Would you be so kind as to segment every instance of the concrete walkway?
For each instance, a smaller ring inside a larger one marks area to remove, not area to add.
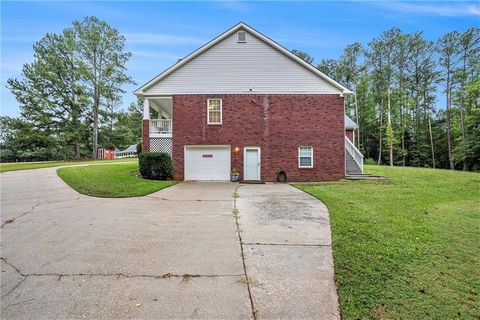
[[[145,197],[122,199],[105,199],[83,196],[71,189],[56,176],[56,168],[1,173],[1,319],[93,318],[98,319],[213,319],[284,318],[338,319],[338,306],[334,283],[330,235],[327,210],[319,201],[288,185],[242,185],[227,183],[182,183]]]

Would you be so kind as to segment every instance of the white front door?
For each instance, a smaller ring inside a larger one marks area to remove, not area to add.
[[[260,147],[246,147],[244,151],[244,180],[260,180]]]
[[[230,146],[185,146],[185,180],[229,180],[230,176]]]

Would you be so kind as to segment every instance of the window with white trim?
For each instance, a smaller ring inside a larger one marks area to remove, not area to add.
[[[302,146],[304,147],[299,147],[298,152],[298,157],[299,168],[312,168],[313,166],[313,147],[309,146]]]
[[[222,100],[220,99],[208,99],[207,102],[207,124],[222,124]]]
[[[237,42],[240,43],[245,43],[246,41],[246,32],[244,31],[238,31],[237,34]]]

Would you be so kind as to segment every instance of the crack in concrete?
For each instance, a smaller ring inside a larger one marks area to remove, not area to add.
[[[96,277],[117,277],[132,278],[139,277],[160,279],[177,278],[197,278],[204,277],[208,278],[217,277],[238,277],[245,276],[242,274],[183,274],[178,274],[168,273],[159,275],[143,274],[114,273],[24,273],[19,270],[16,266],[11,263],[4,257],[0,257],[0,259],[10,266],[20,275],[25,277],[34,276],[56,276],[60,278],[65,277],[85,276]]]
[[[29,299],[22,301],[18,302],[7,305],[7,307],[18,305],[30,302],[36,300],[32,298],[33,299]]]
[[[17,216],[16,217],[5,220],[0,227],[1,228],[3,228],[5,225],[10,224],[14,222],[18,219],[30,213],[31,213],[37,208],[44,205],[54,204],[71,201],[76,201],[81,199],[81,197],[77,197],[77,198],[65,200],[66,201],[52,201],[40,203],[38,203],[32,206],[31,208]]]
[[[0,228],[2,228],[6,225],[15,222],[15,220],[20,218],[27,214],[32,212],[39,206],[43,205],[43,203],[38,203],[34,205],[28,210],[13,218],[8,219],[3,222]]]
[[[8,262],[6,258],[2,257],[0,257],[0,261],[1,260],[6,264],[13,268],[16,272],[22,276],[25,276],[16,266],[9,262]]]
[[[6,264],[8,265],[13,269],[21,276],[23,277],[13,288],[6,293],[0,296],[0,298],[4,298],[5,297],[11,293],[26,280],[28,276],[24,275],[16,266],[9,262],[8,262],[6,258],[0,257],[0,261],[1,260]]]
[[[1,296],[2,298],[8,295],[12,292],[24,281],[29,277],[36,277],[53,276],[58,277],[58,282],[64,277],[106,277],[129,278],[141,278],[160,279],[181,278],[182,282],[186,282],[192,278],[206,278],[229,277],[242,277],[245,275],[243,274],[178,274],[168,273],[160,275],[140,274],[112,273],[24,273],[19,270],[15,265],[11,263],[4,257],[0,257],[0,259],[15,270],[23,279],[13,288],[8,292]]]
[[[59,281],[64,277],[79,277],[83,276],[88,277],[106,277],[129,278],[144,278],[159,279],[182,278],[204,278],[227,277],[240,277],[244,275],[240,274],[176,274],[168,273],[160,275],[140,274],[113,273],[72,273],[68,274],[56,273],[33,273],[26,276],[39,276],[37,277],[46,276],[57,276]]]
[[[332,247],[332,245],[326,244],[311,244],[291,243],[260,243],[256,242],[258,243],[243,243],[244,245],[255,246],[293,246],[312,247]]]
[[[160,197],[150,196],[147,196],[149,195],[143,197],[148,198],[155,200],[162,201],[175,201],[182,202],[186,201],[199,202],[229,202],[232,200],[220,200],[210,199],[212,200],[204,199],[172,199]]]
[[[236,225],[237,232],[239,240],[242,260],[243,267],[244,271],[245,283],[246,283],[250,301],[251,305],[251,310],[253,318],[255,320],[257,319],[257,314],[258,310],[255,309],[255,305],[253,296],[251,291],[250,284],[253,282],[248,277],[243,246],[243,241],[241,235],[241,231],[239,225],[239,214],[238,216],[239,211],[237,207],[238,190],[241,186],[240,185],[235,188],[233,195],[233,210],[232,208],[233,215]]]
[[[7,296],[11,293],[25,281],[28,277],[29,276],[24,276],[22,280],[21,280],[10,290],[6,293],[1,296],[0,298],[3,298]]]

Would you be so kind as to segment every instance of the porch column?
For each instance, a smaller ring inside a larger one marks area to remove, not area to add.
[[[143,118],[144,120],[148,120],[150,119],[150,115],[149,100],[148,98],[144,98],[144,103]]]
[[[150,146],[150,115],[149,100],[145,96],[144,101],[144,107],[142,129],[142,152],[149,152]]]

